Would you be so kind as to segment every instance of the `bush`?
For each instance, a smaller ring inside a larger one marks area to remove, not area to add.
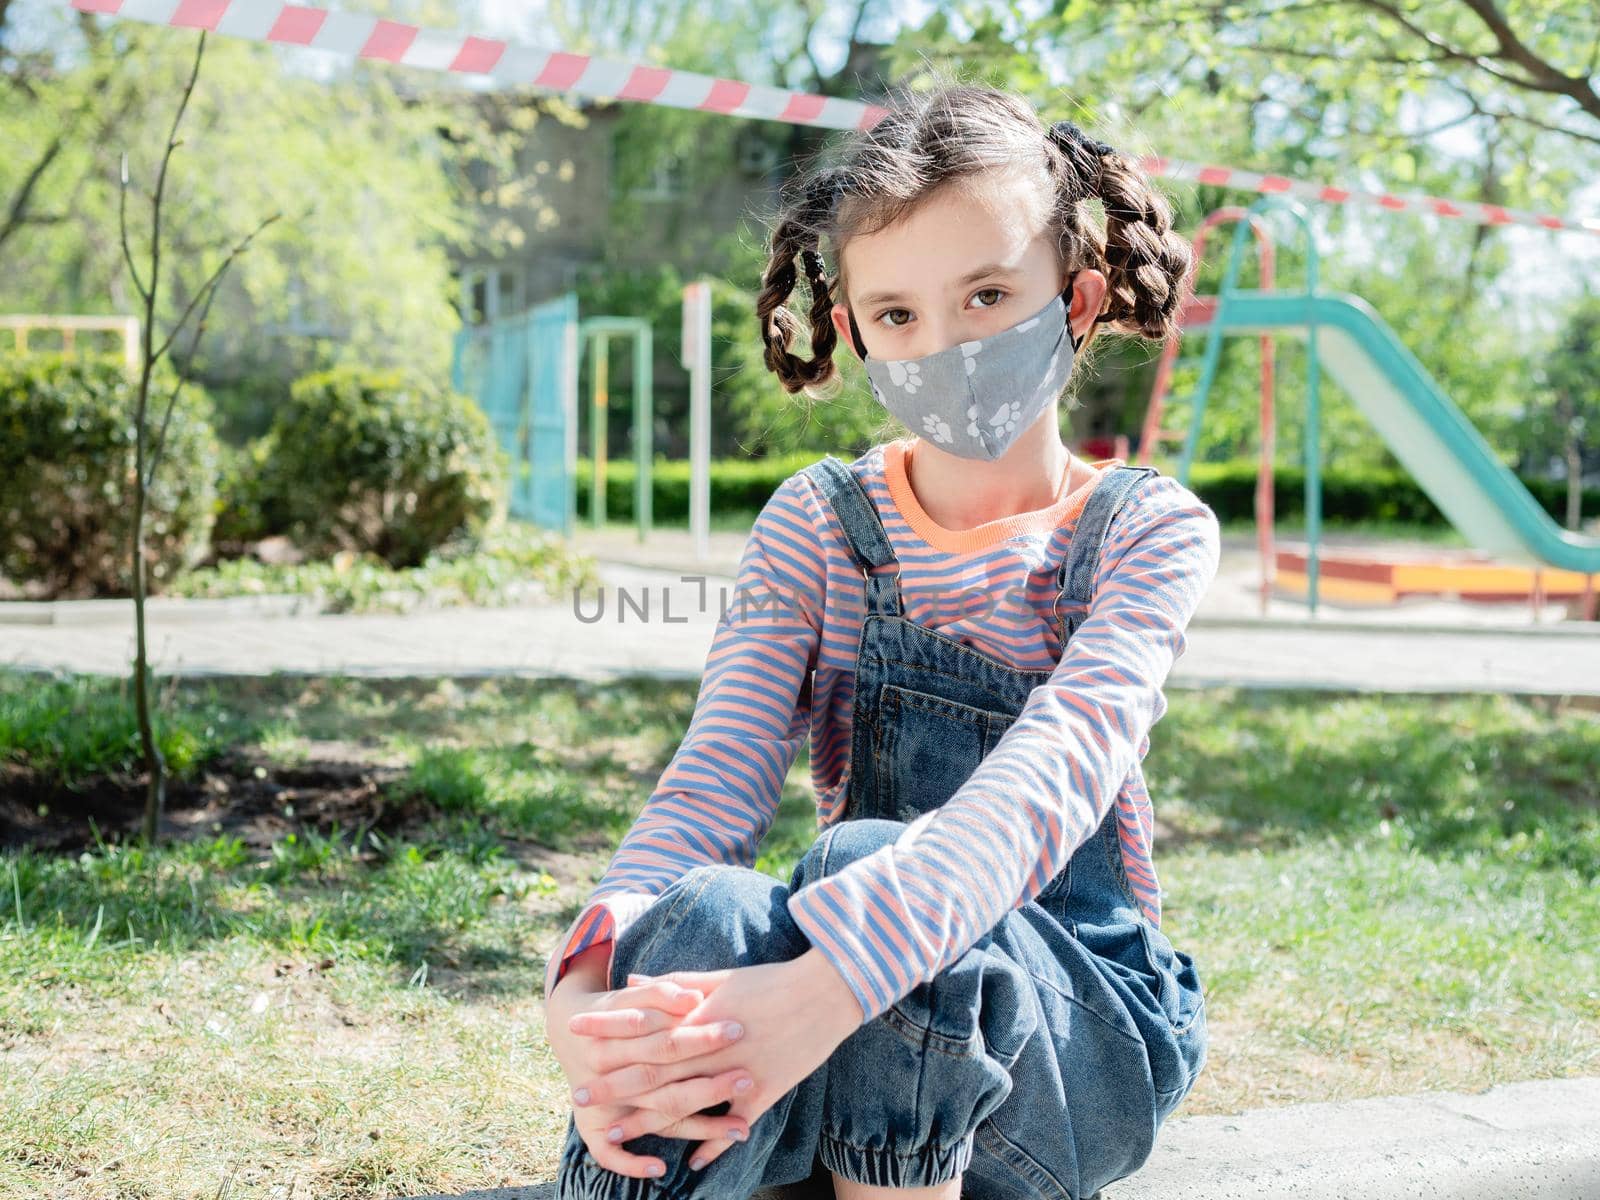
[[[242,447],[223,445],[217,484],[216,518],[211,537],[214,556],[219,560],[245,555],[252,543],[286,529],[288,522],[278,498],[268,493],[267,453],[271,443],[264,437]]]
[[[1449,523],[1412,475],[1402,470],[1356,468],[1325,469],[1320,473],[1322,517],[1332,522],[1352,524],[1369,522],[1445,526]],[[1188,483],[1192,490],[1217,512],[1221,521],[1253,519],[1257,466],[1253,459],[1216,463],[1195,463]],[[1277,520],[1300,522],[1305,518],[1305,469],[1300,464],[1276,464],[1273,470],[1274,513]],[[1565,482],[1523,477],[1520,481],[1557,524],[1565,518]],[[1600,509],[1600,489],[1586,489],[1582,511],[1591,515]]]
[[[0,572],[29,595],[44,599],[132,595],[131,543],[134,508],[136,379],[130,378],[119,356],[66,357],[56,353],[0,360]],[[211,528],[219,447],[212,425],[210,403],[201,389],[186,384],[174,405],[163,450],[147,500],[144,521],[147,591],[158,594],[164,581],[205,558]],[[158,434],[175,378],[164,362],[151,380],[146,418],[147,452]]]
[[[506,456],[496,443],[485,413],[469,398],[402,372],[338,368],[297,379],[267,434],[232,481],[228,511],[230,533],[285,533],[309,556],[323,559],[343,550],[373,554],[395,568],[418,566],[432,550],[455,540],[474,540],[504,519]]]
[[[786,478],[820,459],[830,451],[814,450],[756,459],[715,459],[710,462],[709,506],[712,513],[739,511],[758,512]],[[687,524],[691,473],[690,461],[657,457],[651,465],[651,495],[652,521],[657,524]],[[628,521],[634,520],[634,496],[637,474],[632,457],[606,460],[605,501],[607,520]],[[594,467],[592,457],[579,457],[575,469],[575,516],[581,521],[590,517]],[[854,454],[832,452],[848,462]]]

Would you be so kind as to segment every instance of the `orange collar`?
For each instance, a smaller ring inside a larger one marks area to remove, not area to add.
[[[936,549],[949,552],[966,552],[986,548],[1023,533],[1048,533],[1077,518],[1105,467],[1124,464],[1118,458],[1096,460],[1089,464],[1097,470],[1095,475],[1045,508],[1007,516],[966,529],[948,529],[938,524],[923,508],[911,488],[906,470],[907,452],[915,441],[914,437],[887,442],[884,449],[884,466],[887,485],[896,508],[917,535]]]

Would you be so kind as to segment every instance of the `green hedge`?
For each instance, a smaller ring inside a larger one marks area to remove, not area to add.
[[[723,459],[711,461],[710,507],[713,512],[759,511],[782,482],[792,474],[817,461],[827,452],[815,451],[758,459]],[[691,468],[689,461],[657,458],[652,465],[652,518],[655,523],[687,525]],[[610,459],[606,465],[606,513],[608,520],[633,521],[636,472],[632,459]],[[579,458],[576,468],[577,483],[576,508],[580,520],[589,517],[593,480],[593,463],[591,458]]]
[[[401,371],[338,368],[301,377],[292,385],[288,400],[278,409],[268,434],[228,463],[223,482],[229,503],[222,516],[230,540],[268,532],[285,533],[312,558],[325,558],[343,550],[374,554],[394,568],[415,567],[446,543],[475,539],[504,520],[506,455],[497,444],[486,415],[471,399],[433,382]]]
[[[1347,524],[1375,522],[1446,526],[1448,521],[1412,476],[1405,472],[1373,469],[1321,471],[1322,513],[1324,520]],[[1225,522],[1252,520],[1258,466],[1251,459],[1224,463],[1196,463],[1191,472],[1190,486]],[[1277,520],[1304,521],[1305,471],[1300,465],[1278,465],[1273,472],[1274,511]],[[1566,482],[1523,478],[1522,483],[1558,524],[1565,519]],[[1581,511],[1591,516],[1600,511],[1600,489],[1586,489]]]
[[[0,574],[42,600],[132,595],[131,542],[135,493],[137,379],[130,377],[120,356],[40,354],[0,360]],[[203,390],[188,384],[179,392],[166,430],[164,450],[147,497],[143,528],[148,593],[159,594],[164,581],[201,560],[209,549],[220,448],[211,423],[212,407]],[[175,381],[165,361],[152,377],[147,398],[147,452],[153,449]]]
[[[1413,478],[1404,472],[1362,469],[1322,471],[1322,517],[1329,523],[1385,522],[1445,526],[1447,521]],[[824,450],[756,460],[738,459],[714,460],[711,465],[710,505],[713,512],[757,512],[785,478],[823,457]],[[1253,459],[1220,463],[1197,463],[1191,471],[1190,488],[1215,510],[1223,523],[1253,519],[1257,467]],[[688,524],[689,462],[659,459],[652,466],[652,518],[658,524]],[[608,460],[606,470],[606,519],[632,521],[635,471],[632,459]],[[1275,518],[1293,522],[1304,520],[1304,469],[1282,464],[1274,470]],[[1565,518],[1566,484],[1561,480],[1523,479],[1523,483],[1558,523]],[[576,507],[579,519],[589,518],[593,471],[592,459],[578,460]],[[1585,490],[1582,511],[1590,516],[1600,512],[1600,489]]]

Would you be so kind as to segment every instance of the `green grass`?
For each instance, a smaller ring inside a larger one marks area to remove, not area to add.
[[[93,774],[126,774],[140,759],[140,736],[132,714],[132,689],[128,680],[93,677],[47,678],[0,670],[0,761],[24,762],[70,789]],[[172,774],[182,777],[219,752],[234,735],[233,714],[214,693],[172,712],[170,694],[155,694],[153,707],[160,716],[155,739]]]
[[[0,857],[0,1171],[0,1196],[54,1194],[75,1185],[84,1195],[357,1197],[488,1188],[551,1179],[568,1110],[565,1081],[543,1042],[539,995],[546,949],[577,912],[689,724],[695,685],[646,680],[610,685],[548,680],[404,681],[276,677],[175,684],[165,722],[190,730],[192,771],[220,746],[249,747],[273,763],[307,762],[333,745],[406,766],[385,800],[423,799],[423,819],[388,833],[305,826],[262,847],[210,832],[151,850],[102,840],[70,854],[12,850]],[[1158,820],[1156,862],[1165,893],[1164,930],[1198,961],[1209,999],[1211,1057],[1184,1114],[1586,1073],[1600,1069],[1600,717],[1577,708],[1511,699],[1174,689],[1145,766]],[[0,675],[0,757],[73,779],[135,765],[118,685]],[[815,835],[806,755],[800,755],[755,868],[785,879]]]

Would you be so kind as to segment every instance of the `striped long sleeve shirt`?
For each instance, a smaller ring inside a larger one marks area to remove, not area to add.
[[[849,465],[877,511],[898,561],[904,616],[1020,669],[1050,672],[994,748],[946,803],[910,822],[897,842],[791,894],[787,909],[808,939],[842,976],[871,1020],[950,964],[1006,915],[1038,894],[1114,808],[1129,880],[1147,918],[1159,925],[1162,899],[1152,856],[1153,811],[1141,768],[1152,727],[1166,711],[1163,682],[1186,646],[1185,628],[1219,567],[1220,539],[1216,514],[1187,488],[1165,474],[1151,479],[1123,505],[1107,531],[1087,614],[1063,652],[1052,616],[1056,572],[1099,470],[1121,460],[1099,460],[1095,479],[1056,498],[1053,505],[958,531],[941,527],[924,511],[908,482],[906,460],[916,438],[877,444]],[[731,599],[716,626],[695,708],[686,734],[586,903],[549,956],[546,995],[577,953],[620,935],[668,885],[695,866],[718,863],[751,866],[776,812],[783,781],[808,736],[819,832],[842,817],[848,792],[855,655],[864,607],[862,578],[832,507],[806,474],[797,472],[780,485],[758,515],[744,547]]]

